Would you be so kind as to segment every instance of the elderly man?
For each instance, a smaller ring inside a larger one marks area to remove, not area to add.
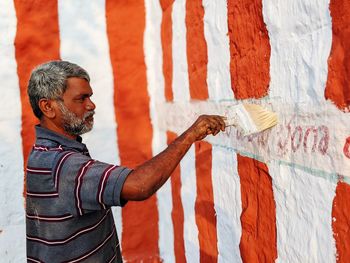
[[[197,121],[162,152],[156,156],[132,170],[126,167],[106,163],[92,159],[85,144],[83,144],[80,135],[92,130],[95,105],[90,98],[93,94],[88,73],[76,64],[64,61],[53,61],[38,66],[32,73],[28,87],[28,94],[34,114],[40,121],[40,125],[36,126],[36,141],[28,160],[27,173],[27,200],[26,204],[27,246],[27,257],[29,262],[121,262],[122,260],[118,239],[110,206],[124,206],[128,200],[145,200],[155,193],[166,181],[192,144],[210,134],[215,135],[226,128],[221,116],[200,116]]]

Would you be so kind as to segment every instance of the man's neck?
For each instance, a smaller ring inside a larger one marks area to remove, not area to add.
[[[43,117],[41,121],[40,119],[40,126],[47,129],[51,130],[66,137],[70,139],[76,140],[77,139],[77,135],[73,135],[66,132],[62,127],[57,125],[53,122],[52,121],[48,121],[44,118]]]

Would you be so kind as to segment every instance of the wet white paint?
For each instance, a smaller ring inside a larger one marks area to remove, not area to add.
[[[233,92],[231,87],[230,68],[230,53],[227,17],[227,1],[223,0],[214,1],[210,0],[203,0],[204,14],[204,30],[208,53],[207,76],[207,80],[209,99],[214,101],[226,99],[234,99]]]
[[[271,47],[270,72],[271,80],[269,90],[269,97],[272,101],[281,100],[281,103],[293,101],[295,103],[318,104],[324,102],[324,92],[328,69],[327,60],[330,52],[332,37],[332,30],[331,19],[329,11],[329,0],[322,0],[318,1],[310,0],[282,1],[268,0],[263,0],[263,15],[268,31]]]
[[[322,178],[314,177],[301,170],[281,165],[274,163],[268,164],[269,172],[273,180],[273,190],[276,207],[276,217],[277,239],[278,258],[276,262],[336,262],[336,251],[331,222],[332,222],[332,205],[335,194],[336,183],[331,182]]]
[[[187,58],[186,35],[186,31],[187,33],[185,19],[186,12],[185,10],[186,0],[178,0],[173,2],[172,19],[172,30],[173,34],[172,43],[173,57],[172,55],[173,65],[173,77],[172,81],[173,95],[174,101],[189,101],[190,97],[188,71]]]
[[[194,145],[193,145],[183,159],[180,164],[181,178],[182,185],[181,192],[181,196],[184,212],[184,232],[185,254],[187,262],[199,262],[199,252],[198,229],[196,223],[195,217],[195,213],[196,189],[196,180],[195,157],[195,149]]]
[[[240,181],[237,169],[237,156],[235,152],[230,150],[215,146],[212,146],[212,179],[217,226],[218,254],[218,262],[242,262],[240,254],[239,245],[242,232],[242,228],[240,218],[242,210],[241,207],[241,196]]]

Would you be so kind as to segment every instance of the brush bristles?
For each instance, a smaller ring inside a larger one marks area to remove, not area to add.
[[[278,121],[277,116],[274,112],[271,112],[265,109],[259,105],[253,104],[243,104],[244,107],[249,114],[252,120],[255,124],[259,132],[267,129],[272,127],[276,125]]]

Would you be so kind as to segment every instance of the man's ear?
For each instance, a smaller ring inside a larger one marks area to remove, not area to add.
[[[50,119],[52,119],[56,117],[56,109],[54,101],[49,99],[43,98],[44,99],[40,99],[38,105],[44,116],[45,116]]]

